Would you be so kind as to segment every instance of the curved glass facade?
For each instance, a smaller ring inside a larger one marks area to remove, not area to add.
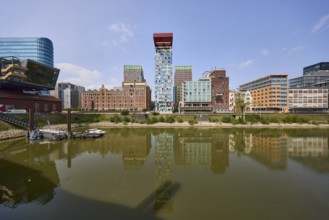
[[[53,45],[52,41],[47,38],[27,37],[21,38],[0,38],[0,57],[14,56],[22,60],[30,59],[47,65],[53,67],[54,63],[54,58]]]

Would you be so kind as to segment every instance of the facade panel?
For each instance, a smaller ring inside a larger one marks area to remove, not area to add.
[[[168,113],[172,113],[173,109],[173,90],[172,67],[172,43],[173,33],[156,33],[153,35],[156,53],[155,51],[155,109],[157,112]]]

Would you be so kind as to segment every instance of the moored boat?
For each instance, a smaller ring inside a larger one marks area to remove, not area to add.
[[[86,130],[86,133],[89,134],[106,135],[105,134],[107,133],[105,131],[100,129],[94,128]]]
[[[37,130],[33,130],[35,131],[32,131],[29,137],[30,140],[39,140],[43,138],[42,134]]]

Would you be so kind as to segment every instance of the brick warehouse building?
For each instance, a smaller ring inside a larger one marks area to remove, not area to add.
[[[90,90],[82,93],[82,109],[89,111],[93,110],[100,111],[119,111],[125,109],[138,111],[142,111],[144,109],[149,110],[151,102],[151,89],[144,80],[140,80],[140,82],[132,82],[130,80],[127,82],[123,81],[122,87],[109,90],[104,87],[104,85],[98,90]],[[135,70],[131,71],[131,65],[129,68],[125,68],[125,79],[131,79],[128,76],[130,71],[132,74],[136,75],[136,69],[139,69],[141,78],[143,79],[143,71],[141,67],[134,66]],[[127,65],[124,67],[128,67]]]
[[[221,111],[227,111],[229,108],[229,77],[226,76],[226,70],[220,69],[222,70],[214,70],[210,71],[209,76],[211,80],[211,96],[212,110],[216,112]]]

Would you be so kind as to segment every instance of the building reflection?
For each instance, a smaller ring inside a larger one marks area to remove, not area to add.
[[[247,132],[243,130],[229,134],[229,146],[230,152],[235,152],[239,154],[247,155],[259,163],[271,169],[279,170],[283,170],[287,169],[287,165],[288,157],[312,169],[323,172],[329,172],[329,158],[328,139],[328,135],[326,136],[313,134],[305,134],[302,136],[296,136],[293,131],[267,131],[257,132],[253,131]]]
[[[85,152],[94,153],[99,153],[103,157],[111,154],[114,155],[121,155],[123,164],[125,170],[137,170],[141,168],[146,160],[150,152],[151,146],[151,133],[143,131],[139,131],[136,129],[120,129],[118,130],[109,132],[106,136],[99,139],[80,140],[70,140],[70,146],[75,146],[71,149],[74,149],[73,155],[81,154]]]
[[[247,132],[244,130],[229,135],[229,147],[231,152],[235,152],[242,153],[247,155],[259,163],[271,169],[281,170],[285,170],[287,167],[287,135],[277,134],[268,134]]]
[[[173,190],[172,177],[174,162],[174,154],[173,150],[174,142],[174,135],[171,133],[164,133],[158,134],[153,136],[154,140],[153,141],[155,149],[155,159],[156,181],[156,186],[155,197],[154,210],[157,212],[172,212],[173,208],[173,201],[172,196]]]
[[[10,145],[5,148],[1,148],[0,153],[0,171],[1,175],[0,182],[0,204],[14,208],[22,204],[33,202],[42,205],[47,203],[53,199],[55,193],[54,189],[58,186],[60,182],[56,167],[54,160],[58,159],[61,151],[58,150],[58,146],[43,147],[35,145],[29,145],[21,141],[19,142],[15,142],[15,145]]]
[[[199,165],[204,166],[211,170],[215,174],[220,174],[224,173],[229,164],[228,154],[229,140],[227,135],[216,132],[209,132],[201,131],[197,133],[193,132],[183,131],[177,134],[177,140],[174,147],[175,151],[175,165],[183,167],[190,168],[194,165]]]
[[[329,172],[329,162],[328,137],[305,136],[301,137],[290,137],[288,140],[288,153],[290,158],[310,168],[319,172]]]

